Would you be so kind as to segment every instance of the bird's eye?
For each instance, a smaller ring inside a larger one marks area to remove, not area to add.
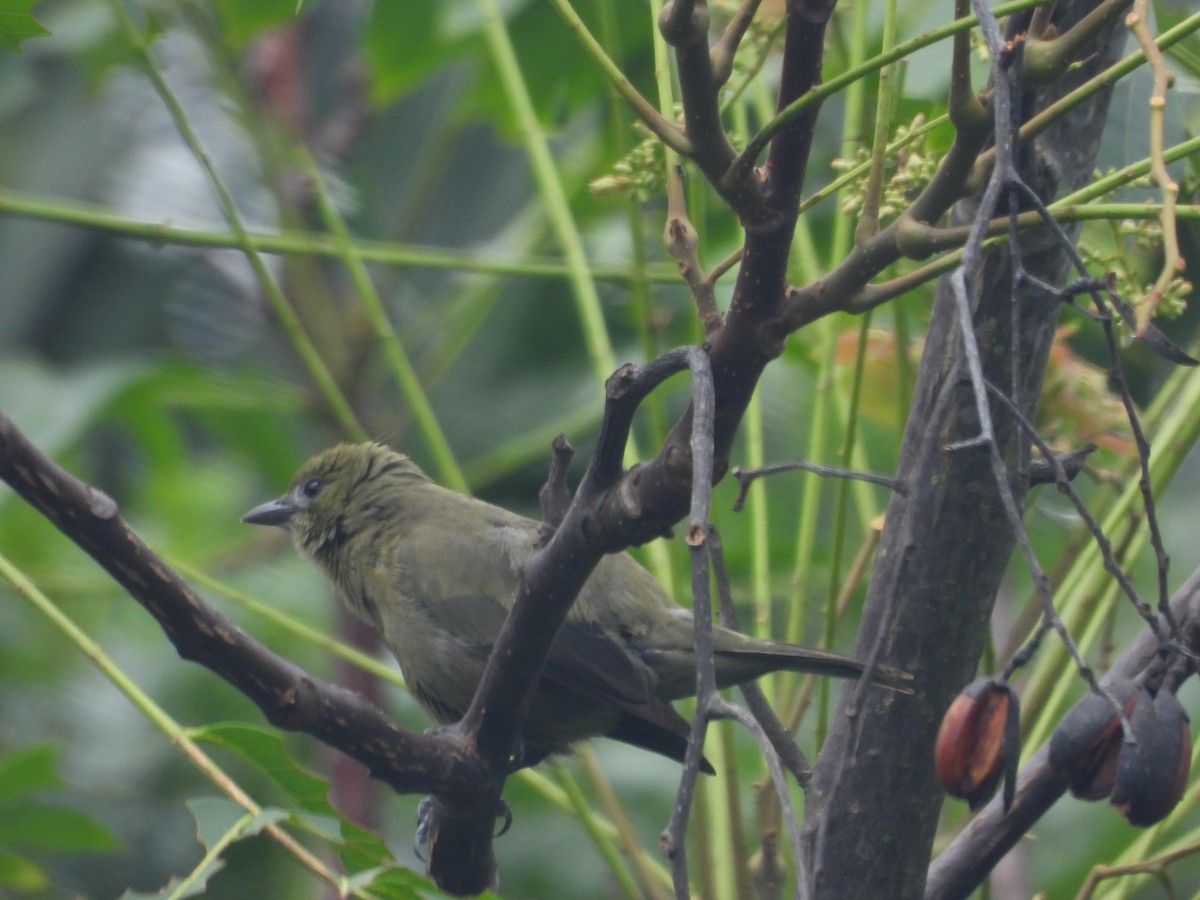
[[[320,492],[325,483],[319,478],[312,478],[305,482],[302,488],[303,495],[310,499],[314,498]]]

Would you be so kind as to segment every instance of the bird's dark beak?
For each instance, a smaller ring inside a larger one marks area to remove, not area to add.
[[[242,518],[242,522],[250,524],[287,527],[292,516],[296,512],[296,508],[286,496],[259,505],[247,512]]]

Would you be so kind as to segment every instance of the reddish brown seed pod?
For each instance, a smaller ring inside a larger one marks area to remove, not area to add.
[[[1085,800],[1097,800],[1109,797],[1115,782],[1119,757],[1124,737],[1120,716],[1109,698],[1090,692],[1078,701],[1064,716],[1052,735],[1049,750],[1049,764],[1066,779],[1069,790],[1075,796]],[[1132,712],[1142,691],[1130,680],[1116,680],[1104,689],[1123,707],[1126,717]]]
[[[1152,825],[1164,818],[1178,803],[1186,787],[1191,761],[1192,748],[1187,714],[1173,693],[1161,691],[1154,697],[1142,690],[1128,720],[1135,740],[1122,742],[1111,800],[1131,824],[1142,827]]]
[[[938,777],[945,790],[953,796],[966,800],[972,810],[978,809],[993,795],[1002,777],[1005,781],[1005,809],[1011,804],[1018,751],[1017,730],[1019,705],[1016,695],[1008,684],[993,678],[984,678],[969,684],[955,699],[943,718],[935,747],[935,760]]]

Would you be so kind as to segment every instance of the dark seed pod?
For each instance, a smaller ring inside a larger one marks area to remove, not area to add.
[[[1108,698],[1090,692],[1075,704],[1065,715],[1052,735],[1049,750],[1049,762],[1054,769],[1064,776],[1072,795],[1087,800],[1105,799],[1111,794],[1116,777],[1118,760],[1124,737],[1120,717]],[[1107,686],[1106,690],[1123,706],[1127,717],[1131,714],[1142,691],[1132,681],[1120,680]]]
[[[943,718],[936,743],[935,760],[939,780],[949,794],[967,801],[972,810],[978,809],[993,795],[1002,777],[1005,781],[1005,809],[1012,803],[1018,748],[1017,730],[1019,707],[1018,699],[1008,684],[993,678],[983,678],[967,686],[953,702]]]
[[[1132,825],[1149,826],[1163,819],[1178,803],[1186,786],[1191,763],[1191,740],[1186,713],[1174,694],[1163,690],[1153,697],[1142,690],[1129,718],[1135,742],[1122,742],[1111,801]]]

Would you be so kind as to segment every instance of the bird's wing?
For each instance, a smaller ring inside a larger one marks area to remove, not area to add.
[[[620,712],[620,720],[608,736],[682,761],[691,727],[670,703],[655,695],[652,672],[615,640],[585,624],[569,621],[561,627],[551,648],[539,684],[539,690],[561,690],[579,696],[582,701],[599,702]],[[437,626],[482,646],[494,643],[508,611],[491,597],[445,597],[430,610]],[[702,764],[706,772],[712,770],[705,760]]]
[[[436,628],[476,645],[493,645],[507,616],[509,603],[516,584],[516,567],[523,554],[515,544],[521,539],[519,523],[491,522],[492,530],[473,534],[433,527],[409,534],[400,561],[409,581],[404,590],[420,604],[424,614]],[[611,737],[681,760],[691,726],[669,703],[656,695],[653,672],[616,638],[587,621],[569,619],[560,629],[549,653],[540,683],[543,688],[559,688],[616,708],[622,716]],[[454,560],[430,578],[415,568],[415,561],[427,557]],[[437,555],[430,557],[421,548],[428,552],[436,542]]]
[[[568,621],[561,627],[551,648],[542,677],[544,684],[558,687],[632,711],[660,704],[672,709],[654,695],[651,671],[615,640],[584,624]],[[438,627],[469,642],[493,645],[509,611],[492,597],[475,596],[443,597],[426,612]]]
[[[515,569],[523,554],[513,545],[532,538],[508,521],[487,522],[488,527],[472,534],[431,523],[430,527],[414,530],[400,548],[405,592],[420,605],[424,616],[440,630],[474,644],[493,644],[505,620],[517,580]],[[549,655],[543,677],[549,683],[620,707],[634,709],[652,704],[655,700],[652,671],[600,627],[573,618],[562,625]],[[416,561],[433,557],[449,561],[436,572],[419,569]]]
[[[683,762],[690,733],[690,724],[667,702],[654,694],[652,673],[642,662],[634,657],[616,640],[585,624],[569,621],[561,627],[551,648],[539,684],[539,689],[564,690],[615,709],[621,714],[607,736]],[[479,600],[453,601],[441,603],[441,609],[454,620],[456,628],[464,617],[472,618],[477,627],[481,622]],[[488,621],[495,626],[497,635],[507,611],[494,602],[489,605]],[[711,774],[714,770],[705,758],[700,764],[703,771]]]
[[[543,676],[556,684],[581,694],[603,700],[630,711],[654,704],[657,699],[653,692],[651,671],[615,640],[585,624],[569,621],[561,627],[549,654]]]
[[[690,723],[679,714],[672,705],[655,694],[652,674],[644,664],[629,653],[619,642],[584,624],[568,620],[561,628],[551,649],[542,677],[544,683],[561,686],[581,695],[603,701],[621,712],[617,725],[608,732],[608,737],[644,748],[682,762],[690,735]],[[701,758],[701,769],[710,775],[715,771],[707,760]]]

